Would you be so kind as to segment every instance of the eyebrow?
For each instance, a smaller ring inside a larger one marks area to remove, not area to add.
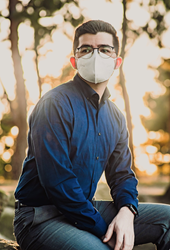
[[[106,46],[113,47],[113,48],[115,47],[108,44],[99,44],[98,47],[102,46]]]
[[[83,44],[78,48],[83,47],[85,47],[89,46],[93,48],[93,46],[89,44]],[[113,47],[113,48],[115,47],[107,44],[99,44],[98,47],[105,46]]]

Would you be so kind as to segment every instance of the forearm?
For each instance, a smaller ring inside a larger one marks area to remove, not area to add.
[[[136,209],[137,211],[138,205],[138,198],[137,184],[138,182],[136,178],[132,176],[131,178],[127,178],[125,181],[121,182],[120,183],[116,188],[112,188],[111,193],[114,200],[116,206],[119,211],[123,206],[124,206],[127,204],[132,204]]]

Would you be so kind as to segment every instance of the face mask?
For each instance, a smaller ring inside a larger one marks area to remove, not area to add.
[[[78,72],[82,78],[88,81],[96,84],[108,80],[114,71],[116,61],[115,63],[116,57],[115,59],[111,57],[107,58],[102,58],[95,49],[92,57],[87,59],[86,57],[87,55],[84,56],[77,59],[77,68]]]

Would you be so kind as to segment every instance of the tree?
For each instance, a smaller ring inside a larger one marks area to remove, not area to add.
[[[159,141],[153,140],[149,142],[154,144],[158,149],[158,153],[165,154],[170,154],[170,105],[170,60],[168,59],[162,58],[163,62],[158,68],[153,70],[157,70],[158,76],[156,80],[166,88],[165,94],[162,94],[158,97],[153,96],[152,93],[147,93],[144,100],[147,105],[150,109],[152,113],[152,117],[147,118],[145,117],[141,117],[142,122],[146,128],[150,131],[164,131],[165,136],[162,141],[158,140]],[[156,43],[158,47],[162,48],[165,46],[162,38],[164,33],[168,28],[165,17],[167,12],[170,11],[170,1],[166,0],[161,1],[159,0],[150,0],[147,4],[143,1],[140,1],[140,5],[147,10],[150,15],[149,21],[142,27],[137,27],[133,28],[132,21],[129,22],[131,30],[136,37],[140,36],[143,32],[147,33],[150,39]],[[167,191],[168,195],[170,192],[170,186]],[[169,133],[169,142],[167,138],[168,138],[167,133]]]
[[[19,172],[21,164],[25,156],[25,152],[27,144],[26,140],[27,128],[26,118],[27,114],[26,107],[27,109],[26,98],[26,93],[23,75],[22,67],[21,62],[21,58],[19,53],[18,44],[18,26],[20,22],[20,20],[16,18],[17,14],[16,9],[17,0],[10,0],[9,3],[9,18],[11,23],[10,28],[10,36],[12,56],[14,68],[14,72],[16,80],[16,93],[17,109],[15,109],[17,119],[14,122],[19,129],[19,133],[17,138],[16,145],[15,153],[14,153],[12,161],[13,171],[13,179],[18,179],[19,175],[20,172]]]
[[[163,63],[159,66],[157,70],[159,74],[157,80],[161,84],[166,88],[165,94],[160,96],[156,98],[152,96],[149,92],[145,97],[145,101],[152,112],[152,118],[147,118],[141,117],[143,123],[149,131],[154,131],[163,130],[169,133],[170,138],[170,80],[169,82],[170,76],[170,59],[163,59]],[[157,42],[157,44],[160,48],[164,47],[162,40],[162,34],[168,27],[165,21],[164,17],[166,12],[170,10],[170,2],[166,0],[161,1],[157,0],[149,0],[149,7],[151,11],[150,14],[150,21],[141,29],[135,30],[136,34],[140,35],[142,31],[147,32],[150,38]],[[154,28],[149,25],[152,20],[154,23]],[[162,8],[158,8],[159,4],[161,4]]]
[[[12,116],[11,117],[13,124],[18,126],[19,132],[16,143],[16,148],[12,159],[13,175],[13,179],[18,179],[21,171],[22,162],[25,157],[26,143],[27,125],[26,120],[27,114],[26,91],[24,81],[22,68],[21,61],[21,57],[19,53],[18,44],[18,28],[20,24],[26,20],[29,20],[31,25],[34,29],[35,38],[34,41],[35,58],[37,73],[39,81],[39,85],[40,97],[41,95],[41,79],[39,74],[38,65],[38,47],[43,38],[49,33],[49,37],[53,31],[53,30],[57,28],[57,25],[53,25],[46,27],[40,24],[39,20],[42,16],[49,17],[53,17],[58,10],[63,10],[63,22],[68,22],[75,26],[76,26],[83,21],[83,17],[81,13],[77,16],[74,17],[74,13],[71,12],[73,8],[79,8],[78,0],[68,0],[67,2],[60,0],[47,1],[45,0],[31,0],[26,3],[21,0],[9,0],[9,16],[4,17],[9,19],[11,24],[10,27],[10,34],[9,38],[11,42],[11,47],[15,78],[16,78],[16,96],[17,110],[11,109]]]
[[[129,98],[126,86],[124,73],[123,70],[123,66],[122,64],[120,68],[119,83],[122,89],[123,99],[124,99],[126,115],[127,125],[129,133],[129,146],[131,151],[132,157],[132,168],[134,171],[135,173],[134,157],[133,138],[133,129],[131,115],[130,107]],[[126,55],[127,36],[128,26],[128,21],[126,17],[127,7],[127,3],[133,1],[131,0],[122,0],[123,11],[122,30],[122,40],[120,56],[124,59]],[[112,2],[112,0],[106,0],[106,2]]]
[[[52,24],[47,26],[43,26],[40,22],[40,19],[43,18],[54,17],[57,12],[61,11],[61,13],[63,17],[63,21],[71,23],[73,27],[75,27],[82,22],[84,18],[80,11],[79,10],[79,1],[77,0],[66,0],[68,1],[56,0],[49,1],[43,0],[31,0],[25,5],[21,2],[23,1],[18,1],[21,10],[18,14],[18,16],[21,21],[28,20],[30,21],[30,25],[34,28],[34,41],[35,61],[39,86],[39,97],[41,97],[41,89],[42,81],[39,73],[38,60],[39,54],[38,50],[41,40],[48,34],[50,36],[54,29],[56,29],[58,25],[56,24]],[[74,11],[79,13],[74,14]]]
[[[125,109],[126,113],[127,125],[129,133],[129,146],[131,150],[132,158],[132,168],[135,172],[134,159],[133,141],[132,123],[131,116],[129,99],[125,83],[125,79],[123,69],[123,65],[121,65],[120,70],[119,84],[120,84],[122,88],[123,96],[125,103]],[[125,57],[125,47],[127,43],[127,28],[128,22],[126,17],[127,5],[127,0],[124,0],[122,1],[123,5],[123,14],[122,31],[122,43],[120,56],[121,56],[123,60]]]

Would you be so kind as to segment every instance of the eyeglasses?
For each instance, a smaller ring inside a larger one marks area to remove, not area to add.
[[[115,50],[114,52],[114,47],[107,45],[101,45],[101,46],[97,48],[93,48],[93,47],[88,45],[84,45],[76,49],[75,57],[79,58],[83,56],[85,56],[84,59],[87,59],[91,58],[93,54],[95,49],[97,49],[98,54],[103,58],[107,59],[107,58],[111,57],[114,53],[116,54]]]

